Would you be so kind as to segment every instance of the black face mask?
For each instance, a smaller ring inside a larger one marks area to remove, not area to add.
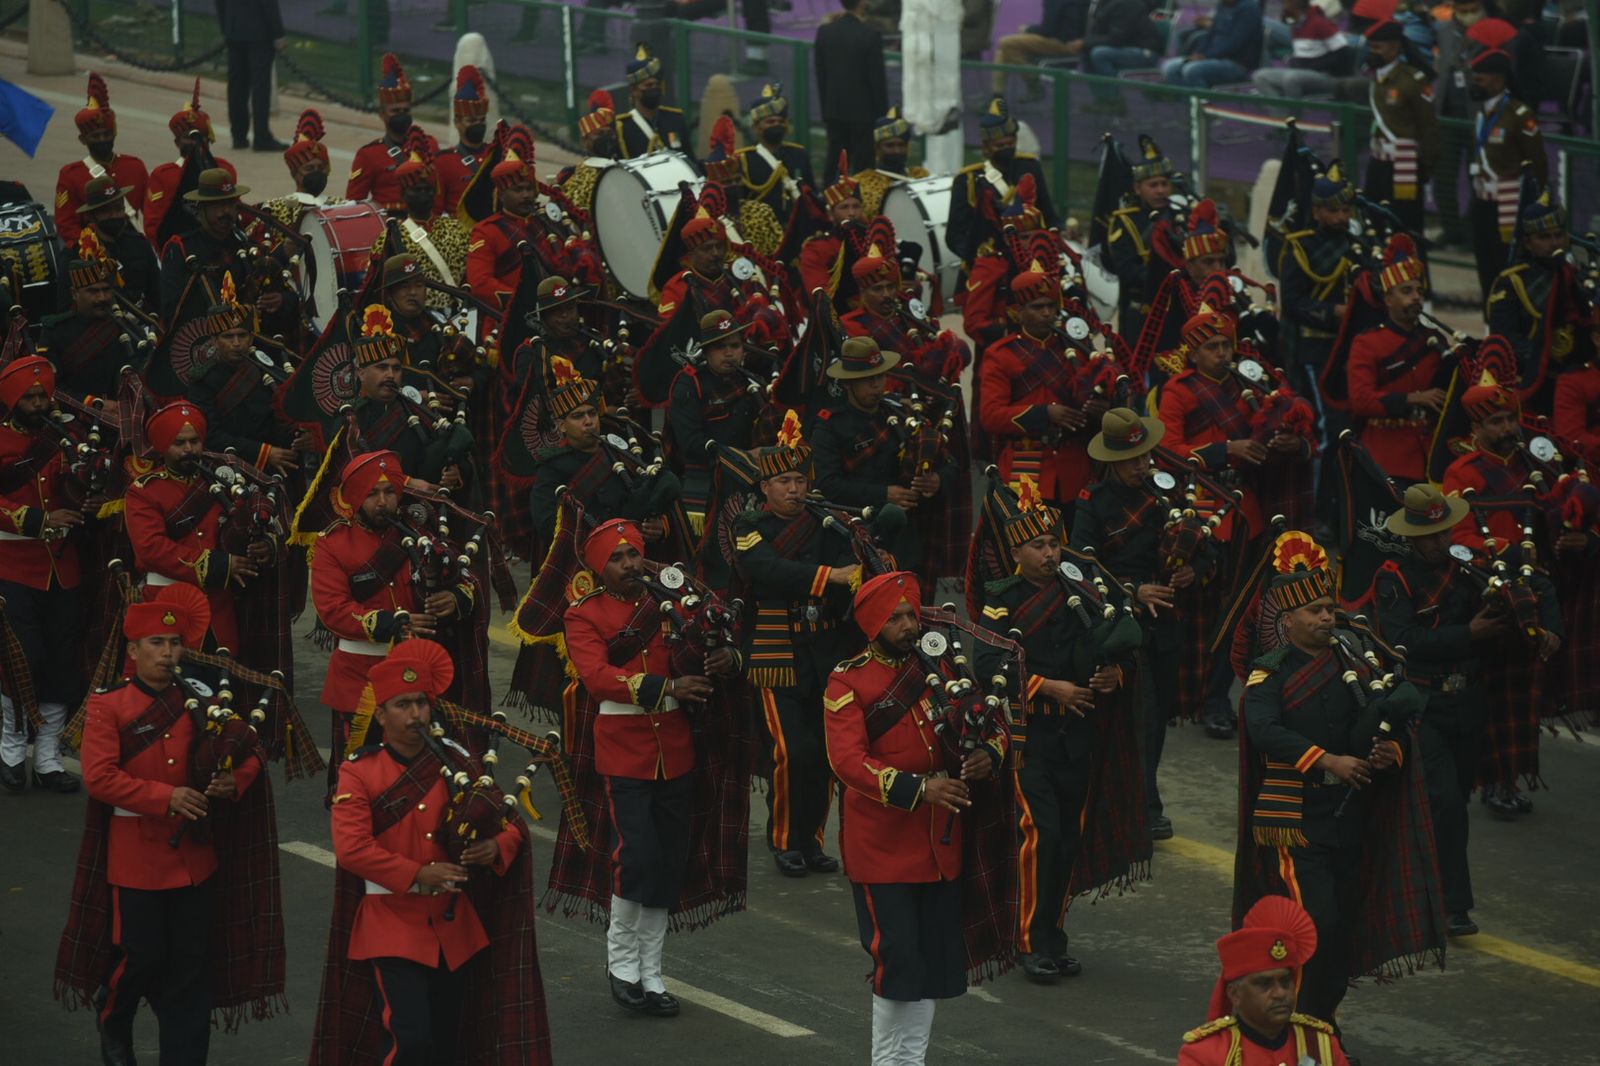
[[[431,215],[435,200],[435,194],[433,190],[424,187],[418,190],[407,190],[404,196],[404,201],[409,213],[420,215]]]
[[[313,171],[303,176],[302,181],[303,191],[312,196],[320,196],[328,185],[329,173],[321,171]]]
[[[91,157],[101,163],[106,163],[112,160],[115,154],[114,147],[114,139],[99,142],[95,142],[88,145],[88,151]]]
[[[386,121],[386,126],[389,132],[396,138],[403,137],[413,124],[413,117],[408,113],[397,113],[389,117]]]
[[[464,143],[471,145],[477,145],[482,143],[486,132],[486,124],[482,123],[478,123],[467,126],[463,133],[463,137]]]
[[[775,147],[783,143],[787,132],[786,127],[779,125],[775,125],[764,128],[761,133],[761,140],[769,146]]]
[[[907,172],[908,156],[903,154],[883,155],[881,159],[880,168],[886,171],[903,174]]]
[[[129,221],[125,214],[117,218],[105,220],[95,223],[95,228],[109,241],[114,241],[121,237],[129,228]]]
[[[642,92],[639,97],[639,102],[642,107],[652,110],[660,106],[662,99],[662,92],[653,90]]]
[[[1476,83],[1470,83],[1467,88],[1467,93],[1470,100],[1477,102],[1487,101],[1492,95],[1488,88]]]
[[[617,152],[617,143],[615,137],[608,137],[595,142],[591,155],[604,158],[613,158]]]
[[[1014,161],[1016,154],[1015,148],[1006,148],[994,151],[990,156],[990,161],[998,167],[1006,167]]]

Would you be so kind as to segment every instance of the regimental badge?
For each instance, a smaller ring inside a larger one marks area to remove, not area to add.
[[[408,683],[415,683],[418,679],[418,674],[414,669],[406,668],[402,674],[402,679]]]
[[[177,619],[174,613],[169,611],[163,615],[162,620],[163,625],[177,625]]]
[[[1281,961],[1288,956],[1288,950],[1283,940],[1274,941],[1269,953],[1272,958],[1277,961]]]

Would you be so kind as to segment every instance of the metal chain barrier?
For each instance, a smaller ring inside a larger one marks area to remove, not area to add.
[[[139,69],[160,73],[180,72],[193,69],[218,57],[226,50],[226,42],[220,42],[211,50],[196,56],[171,62],[160,62],[141,59],[129,55],[125,50],[102,37],[87,23],[79,18],[78,14],[66,0],[57,0],[78,33],[90,42],[119,61]]]
[[[501,109],[519,122],[535,132],[540,139],[557,147],[582,157],[588,155],[587,151],[579,145],[574,145],[564,133],[555,132],[545,124],[531,119],[524,114],[511,103],[512,97],[486,69],[480,68],[487,84],[498,99]]]

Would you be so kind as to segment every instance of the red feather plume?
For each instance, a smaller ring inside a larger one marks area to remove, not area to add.
[[[710,140],[710,144],[713,149],[721,148],[724,158],[730,158],[734,155],[736,130],[734,123],[731,117],[724,112],[716,121],[712,129]]]
[[[108,86],[103,76],[96,72],[89,72],[87,88],[87,101],[103,109],[110,109],[110,103]]]
[[[1485,373],[1491,376],[1498,385],[1509,387],[1516,387],[1520,376],[1517,356],[1506,337],[1496,334],[1489,334],[1478,346],[1468,366],[1467,386],[1480,384]]]
[[[1033,174],[1025,173],[1019,180],[1016,187],[1016,195],[1022,202],[1031,207],[1037,204],[1037,189]]]
[[[475,89],[477,98],[487,98],[487,87],[485,78],[477,67],[472,65],[464,65],[457,73],[457,79],[456,88],[458,93],[463,88],[470,85]]]
[[[886,216],[880,215],[870,220],[865,226],[854,226],[846,227],[846,231],[854,256],[858,258],[866,255],[875,244],[882,255],[888,258],[897,258],[898,241],[892,222]]]
[[[325,134],[325,124],[317,109],[308,108],[301,113],[295,131],[295,140],[309,140],[321,142]]]
[[[1220,217],[1215,202],[1209,199],[1203,199],[1190,211],[1188,222],[1189,232],[1193,233],[1201,231],[1202,225],[1207,225],[1213,230],[1220,229]]]
[[[506,153],[514,153],[523,163],[530,164],[534,161],[534,139],[532,133],[525,127],[519,125],[509,129],[505,138],[504,149]]]
[[[404,147],[408,157],[414,156],[425,165],[430,165],[433,161],[433,148],[428,134],[418,125],[413,124],[408,131]]]
[[[699,195],[697,206],[713,218],[721,218],[727,215],[729,209],[726,192],[720,184],[708,181],[703,187]]]
[[[588,98],[588,106],[590,111],[607,110],[615,111],[614,99],[611,94],[604,89],[595,89]]]
[[[1383,257],[1383,263],[1387,265],[1404,259],[1417,257],[1417,250],[1414,242],[1408,234],[1402,232],[1394,234],[1389,241]]]
[[[381,73],[384,78],[392,77],[403,80],[405,76],[404,70],[396,54],[387,51],[381,58]]]

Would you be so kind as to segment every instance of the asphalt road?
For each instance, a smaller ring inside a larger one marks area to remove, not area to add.
[[[1596,921],[1594,812],[1600,809],[1600,742],[1546,739],[1544,764],[1552,791],[1535,793],[1537,812],[1508,824],[1473,806],[1473,853],[1482,935],[1453,945],[1445,971],[1419,974],[1385,987],[1365,982],[1347,998],[1342,1017],[1350,1047],[1367,1065],[1500,1066],[1516,1063],[1600,1064],[1600,922]],[[1084,974],[1055,986],[1036,986],[1015,972],[939,1007],[929,1063],[1173,1063],[1184,1030],[1203,1021],[1215,965],[1213,942],[1228,924],[1236,757],[1235,748],[1183,727],[1169,736],[1162,785],[1179,837],[1157,846],[1153,880],[1131,894],[1073,906],[1068,925]],[[753,796],[750,909],[697,933],[668,938],[667,982],[685,1003],[676,1021],[626,1017],[609,1001],[604,976],[602,927],[544,914],[537,934],[558,1062],[570,1064],[716,1062],[865,1063],[869,1039],[870,999],[847,883],[840,877],[779,878],[758,842],[765,811]],[[0,798],[0,1063],[78,1064],[97,1061],[94,1021],[51,1002],[51,974],[82,825],[83,799],[30,792]],[[303,1062],[313,1024],[332,890],[328,824],[315,783],[286,784],[275,774],[287,939],[290,1014],[213,1039],[211,1062],[249,1066]],[[560,805],[542,774],[545,822],[533,828],[541,888]],[[305,641],[297,643],[299,689],[317,692],[324,654]],[[135,1033],[142,1062],[155,1063],[155,1025],[145,1012]],[[513,650],[496,642],[491,665],[497,693],[504,690]],[[317,737],[326,736],[326,714],[309,699],[304,709]]]

